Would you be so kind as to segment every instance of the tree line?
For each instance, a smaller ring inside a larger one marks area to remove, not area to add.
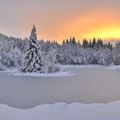
[[[94,38],[92,39],[94,40],[91,40],[83,39],[83,41],[81,44],[80,41],[75,39],[75,37],[71,38],[71,36],[69,39],[63,40],[62,45],[69,44],[73,44],[74,45],[78,44],[81,46],[79,47],[88,48],[98,49],[101,48],[109,48],[111,51],[113,48],[113,46],[110,42],[104,43],[103,40],[102,41],[99,37],[98,39]]]
[[[59,70],[60,68],[58,67],[59,63],[61,65],[85,65],[92,64],[105,65],[109,65],[113,64],[116,65],[120,65],[120,42],[118,41],[114,47],[110,42],[105,43],[104,41],[100,39],[96,39],[90,40],[84,39],[82,43],[81,43],[73,37],[69,38],[70,39],[63,40],[63,44],[58,44],[57,42],[53,41],[54,42],[49,41],[39,40],[37,38],[37,31],[35,26],[34,25],[31,31],[30,37],[23,40],[19,38],[8,37],[1,34],[0,35],[0,70],[3,70],[12,68],[16,68],[22,71],[23,72],[38,72],[42,73],[55,72]]]

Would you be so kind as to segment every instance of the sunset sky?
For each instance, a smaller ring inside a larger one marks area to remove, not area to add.
[[[94,37],[99,37],[106,40],[119,40],[120,38],[120,0],[0,0],[0,32],[6,35],[17,37],[21,37],[24,38],[29,36],[30,31],[33,24],[37,24],[36,25],[38,32],[38,38],[48,40],[48,39],[60,41],[71,36],[75,36],[76,38],[81,40],[84,38],[90,39]]]

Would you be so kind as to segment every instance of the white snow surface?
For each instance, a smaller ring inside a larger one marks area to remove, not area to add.
[[[12,74],[10,75],[17,76],[21,76],[36,77],[64,77],[76,75],[69,70],[69,69],[74,68],[72,69],[78,68],[85,69],[83,68],[96,69],[100,69],[98,68],[113,70],[120,71],[120,65],[112,65],[108,66],[96,65],[59,65],[57,66],[61,68],[60,71],[53,73],[40,73],[36,72],[28,73],[23,73],[16,69],[11,70],[7,70],[6,72],[10,72]]]
[[[23,73],[16,69],[10,70],[8,70],[6,71],[11,73],[11,75],[16,76],[25,76],[28,77],[26,76],[31,77],[63,77],[72,76],[75,74],[71,72],[70,69],[73,68],[73,69],[78,68],[97,68],[95,69],[100,68],[105,68],[105,66],[99,65],[58,65],[59,68],[61,68],[58,72],[52,73],[41,73],[37,72],[27,73]]]
[[[0,105],[0,120],[120,120],[120,102],[112,102],[114,103],[104,104],[92,104],[88,105],[76,103],[70,104],[61,103],[41,105],[35,108],[31,109],[17,109],[9,107],[5,105]]]
[[[116,101],[118,102],[113,102],[105,104],[88,104],[74,103],[70,104],[62,103],[50,104],[46,104],[40,105],[34,108],[30,109],[18,109],[10,107],[6,105],[0,104],[0,120],[120,120],[120,101]],[[120,66],[114,66],[112,65],[107,67],[95,65],[83,65],[81,66],[62,66],[63,71],[58,72],[58,73],[40,74],[40,72],[38,76],[38,73],[32,73],[31,76],[35,76],[42,77],[42,76],[46,77],[52,75],[50,76],[54,76],[59,75],[57,76],[65,75],[67,74],[72,75],[72,73],[66,71],[70,68],[93,68],[97,69],[99,68],[111,70],[120,70]],[[18,73],[16,70],[12,70],[11,74],[12,73],[14,75],[24,75],[22,74]],[[29,75],[28,72],[25,76],[28,74],[28,76],[30,76],[30,72]],[[66,68],[65,72],[64,69],[64,68]]]
[[[18,76],[24,76],[28,77],[26,76],[31,77],[63,77],[72,76],[75,74],[71,73],[72,72],[68,70],[68,71],[61,69],[60,71],[53,73],[41,73],[37,72],[27,73],[23,73],[19,71],[16,70],[12,71],[11,70],[11,75]],[[10,71],[9,70],[9,72],[10,72]]]
[[[83,68],[96,69],[100,69],[98,68],[103,69],[113,70],[120,71],[120,65],[111,65],[107,66],[101,65],[62,65],[61,68],[64,69],[74,68],[78,68],[85,69]]]
[[[60,67],[64,68],[62,69],[69,68],[105,68],[107,66],[99,65],[60,65]],[[111,65],[111,67],[112,67],[112,66]]]
[[[113,65],[106,67],[111,70],[113,70],[120,71],[120,65]]]

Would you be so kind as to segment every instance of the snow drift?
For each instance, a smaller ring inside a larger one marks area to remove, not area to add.
[[[115,103],[103,104],[95,104],[87,105],[76,103],[71,104],[59,103],[51,105],[42,105],[32,109],[22,110],[24,109],[16,109],[9,107],[5,105],[0,105],[0,119],[3,120],[120,120],[120,102],[113,102]]]

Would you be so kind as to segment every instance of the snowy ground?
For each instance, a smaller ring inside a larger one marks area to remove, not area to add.
[[[36,73],[32,72],[34,73],[22,73],[19,71],[15,69],[11,70],[7,70],[6,72],[10,72],[12,74],[10,75],[17,76],[21,76],[36,77],[64,77],[71,76],[75,75],[73,71],[72,73],[70,69],[77,69],[75,68],[83,69],[87,68],[90,69],[94,69],[92,68],[96,69],[100,69],[98,68],[111,70],[120,71],[120,65],[117,66],[113,65],[109,66],[95,65],[61,65],[63,66],[60,65],[57,67],[61,68],[60,71],[53,73],[40,73],[42,74],[38,73],[34,72]]]
[[[45,74],[39,77],[38,74],[26,75],[18,74],[14,71],[0,72],[0,120],[41,120],[39,119],[46,120],[102,120],[120,120],[120,101],[119,103],[120,97],[120,66],[111,66],[107,67],[94,65],[94,66],[91,65],[87,66],[62,66],[63,71],[53,74],[52,78],[49,74]],[[8,107],[8,105],[12,107]],[[57,74],[56,76],[53,75]]]
[[[16,76],[22,76],[35,77],[62,77],[73,76],[74,74],[70,72],[72,71],[68,70],[64,70],[64,68],[61,68],[61,70],[57,72],[53,73],[39,73],[35,72],[31,73],[22,73],[18,71],[15,70],[15,72],[13,69],[12,73],[10,70],[11,75]]]
[[[111,65],[107,66],[97,65],[62,65],[64,66],[60,66],[64,69],[69,68],[67,69],[72,68],[84,68],[82,69],[87,68],[92,68],[97,69],[101,68],[104,69],[113,70],[120,71],[120,65]]]
[[[42,105],[35,108],[26,110],[11,108],[5,105],[0,105],[0,120],[120,120],[120,102],[112,102],[114,103],[104,104],[95,104],[87,105],[76,103],[68,105],[68,104],[61,103],[50,105]]]

